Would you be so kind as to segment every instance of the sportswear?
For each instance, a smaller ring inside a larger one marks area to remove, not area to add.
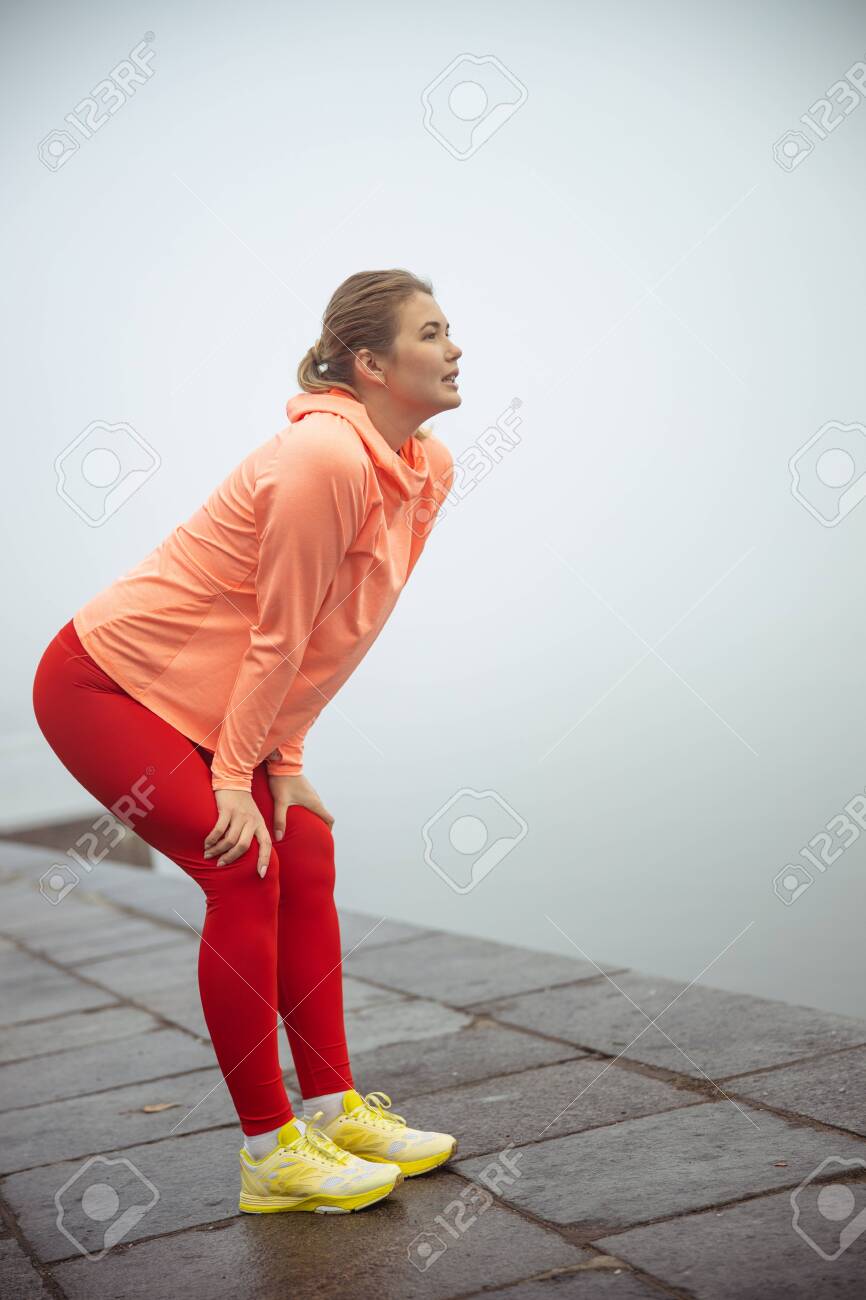
[[[266,761],[268,774],[300,774],[305,733],[375,641],[419,558],[453,478],[453,457],[439,438],[410,436],[397,453],[373,424],[362,402],[334,387],[325,393],[300,393],[287,402],[288,425],[245,456],[193,514],[133,568],[87,602],[73,616],[74,627],[88,653],[125,691],[212,755],[211,787],[250,790],[253,768]]]
[[[449,1159],[457,1149],[457,1140],[453,1135],[434,1131],[423,1131],[409,1127],[403,1117],[387,1110],[391,1105],[391,1100],[386,1093],[374,1091],[362,1096],[353,1088],[345,1091],[340,1112],[337,1117],[321,1124],[321,1131],[343,1150],[370,1162],[397,1165],[406,1177],[416,1176],[439,1166]]]
[[[348,1212],[382,1199],[403,1181],[404,1175],[396,1165],[365,1162],[338,1148],[321,1130],[309,1123],[302,1133],[294,1119],[280,1127],[275,1148],[260,1159],[254,1159],[244,1147],[240,1149],[241,1190],[238,1209],[248,1213],[265,1213],[285,1211]]]

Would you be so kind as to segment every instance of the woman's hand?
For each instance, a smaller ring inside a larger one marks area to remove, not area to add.
[[[251,794],[242,790],[218,789],[213,792],[219,811],[219,817],[204,843],[206,859],[222,854],[215,865],[227,865],[233,862],[245,852],[254,838],[258,841],[259,853],[257,868],[258,874],[263,878],[267,871],[272,845],[271,838],[264,819]]]
[[[304,806],[323,819],[329,828],[333,826],[334,818],[325,807],[316,791],[306,777],[300,774],[294,776],[276,775],[268,777],[270,789],[274,799],[274,838],[278,841],[284,838],[287,808],[296,805]]]

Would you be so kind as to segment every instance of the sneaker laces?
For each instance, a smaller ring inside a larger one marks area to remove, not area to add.
[[[304,1148],[305,1144],[311,1148],[317,1154],[328,1160],[344,1165],[352,1163],[352,1155],[338,1146],[315,1123],[325,1112],[319,1109],[314,1115],[312,1120],[306,1122],[306,1127],[296,1148]]]
[[[390,1108],[392,1103],[388,1095],[380,1091],[374,1091],[365,1095],[361,1104],[349,1113],[354,1115],[360,1110],[364,1119],[370,1120],[374,1123],[388,1125],[405,1126],[406,1122],[403,1116],[393,1113],[388,1113],[384,1108]]]

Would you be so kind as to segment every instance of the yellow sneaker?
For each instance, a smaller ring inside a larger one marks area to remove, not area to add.
[[[359,1159],[337,1146],[314,1122],[324,1113],[320,1110],[302,1133],[291,1119],[278,1131],[277,1144],[271,1152],[256,1161],[244,1147],[240,1149],[241,1184],[239,1210],[248,1213],[267,1213],[283,1211],[307,1211],[327,1213],[340,1213],[353,1211],[384,1198],[403,1181],[403,1174],[395,1162],[376,1163]]]
[[[395,1163],[406,1177],[416,1176],[441,1165],[453,1155],[457,1148],[457,1139],[450,1134],[422,1131],[408,1127],[403,1117],[386,1111],[392,1101],[384,1092],[370,1092],[363,1097],[354,1089],[348,1089],[342,1096],[343,1113],[322,1126],[322,1131],[341,1149],[374,1163]]]

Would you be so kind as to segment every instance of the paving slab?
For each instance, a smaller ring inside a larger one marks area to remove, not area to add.
[[[55,960],[68,963],[112,953],[120,953],[170,942],[176,935],[176,930],[144,919],[129,916],[94,895],[82,900],[77,893],[68,895],[55,905],[49,904],[31,881],[12,888],[0,886],[0,932],[21,939],[27,948],[38,953],[43,952]]]
[[[70,965],[123,954],[130,954],[160,949],[176,941],[176,932],[148,921],[129,918],[112,910],[105,909],[106,915],[83,922],[83,918],[77,918],[61,933],[48,935],[43,930],[36,934],[29,934],[24,941],[31,951],[44,954],[61,964]]]
[[[177,934],[169,944],[156,949],[110,958],[104,958],[94,962],[82,961],[76,967],[76,972],[98,982],[115,994],[147,1004],[148,995],[179,985],[197,987],[197,972],[199,941],[192,933],[189,938]]]
[[[583,1262],[584,1253],[547,1228],[530,1223],[487,1196],[482,1202],[476,1191],[443,1169],[405,1182],[383,1201],[340,1217],[306,1213],[235,1217],[227,1224],[135,1245],[127,1251],[114,1251],[99,1261],[81,1259],[61,1265],[54,1274],[69,1300],[91,1300],[96,1295],[146,1300],[165,1294],[165,1277],[183,1277],[183,1295],[218,1300],[272,1300],[276,1297],[347,1296],[354,1300],[444,1300],[486,1286],[494,1286],[549,1269]],[[140,1236],[176,1225],[194,1211],[195,1196],[189,1181],[174,1181],[175,1168],[157,1170],[155,1161],[142,1172],[161,1175],[161,1200],[132,1232]],[[219,1165],[212,1184],[225,1186],[226,1211],[236,1196],[235,1162],[226,1151],[196,1154],[199,1187],[210,1182],[205,1171]],[[53,1246],[49,1222],[38,1237],[44,1251]]]
[[[375,1050],[391,1044],[410,1042],[422,1045],[426,1040],[456,1031],[470,1025],[472,1017],[444,1006],[437,1002],[420,998],[410,998],[397,1001],[379,1002],[346,1013],[344,1018],[348,1045],[353,1058],[355,1053]]]
[[[393,1097],[403,1098],[504,1075],[530,1067],[565,1060],[575,1060],[585,1055],[578,1049],[480,1019],[451,1033],[435,1036],[425,1040],[421,1052],[413,1041],[383,1045],[369,1051],[357,1050],[352,1053],[353,1075],[363,1091],[381,1089]]]
[[[0,1117],[0,1174],[111,1150],[113,1145],[127,1145],[164,1138],[180,1121],[179,1134],[187,1134],[215,1125],[237,1124],[237,1116],[218,1067],[112,1089],[111,1091],[7,1112]],[[143,1106],[173,1102],[172,1109],[145,1114]],[[14,1178],[2,1183],[2,1194],[13,1200]]]
[[[413,1097],[407,1122],[418,1128],[449,1132],[459,1137],[459,1148],[463,1159],[476,1154],[498,1151],[510,1143],[518,1146],[686,1106],[708,1104],[703,1096],[618,1066],[605,1067],[604,1063],[590,1057],[528,1070],[502,1078],[492,1078],[480,1083]],[[402,1114],[407,1108],[393,1103],[393,1109]]]
[[[722,1080],[727,1076],[795,1060],[827,1050],[866,1043],[866,1022],[810,1008],[725,991],[698,984],[687,987],[675,981],[630,973],[614,976],[618,989],[607,979],[497,1000],[477,1008],[507,1023],[518,1024],[612,1056],[622,1053],[625,1057],[698,1078]],[[648,1023],[677,998],[654,1026]],[[637,1010],[619,988],[637,1004]]]
[[[484,1000],[575,981],[584,978],[600,978],[598,969],[590,962],[457,934],[439,932],[383,951],[357,952],[344,963],[349,973],[420,996],[432,997],[454,1006],[465,1007]]]
[[[74,890],[56,902],[52,902],[39,891],[39,876],[31,878],[19,878],[0,884],[0,932],[13,935],[38,929],[62,931],[76,916],[84,919],[105,913],[105,906],[95,899],[83,901]]]
[[[158,1028],[123,1040],[73,1048],[39,1064],[31,1060],[0,1066],[0,1109],[9,1110],[84,1095],[127,1084],[213,1067],[214,1056],[211,1044],[205,1045],[179,1030]]]
[[[646,1271],[697,1300],[864,1300],[866,1285],[866,1182],[837,1184],[828,1208],[846,1209],[853,1202],[852,1213],[843,1219],[826,1218],[820,1211],[821,1187],[811,1184],[797,1196],[798,1225],[824,1253],[820,1253],[793,1227],[794,1211],[790,1192],[772,1194],[718,1211],[695,1214],[604,1238],[598,1244],[612,1255]],[[826,1258],[840,1251],[842,1231],[848,1224],[851,1241],[834,1260]]]
[[[29,1024],[23,1024],[5,1028],[0,1035],[0,1064],[41,1057],[70,1049],[98,1043],[118,1043],[118,1050],[122,1050],[121,1040],[157,1027],[158,1023],[148,1012],[125,1006],[111,1006],[95,1010],[65,1015]],[[53,1068],[52,1062],[32,1066],[35,1072],[44,1068]]]
[[[379,915],[367,914],[337,907],[338,911],[342,950],[344,955],[353,950],[363,951],[411,939],[415,940],[436,933],[432,930]]]
[[[204,1016],[196,975],[194,972],[188,979],[165,988],[154,990],[141,990],[136,1000],[144,1002],[152,1014],[184,1029],[208,1042],[210,1038]]]
[[[376,1003],[406,1001],[405,996],[394,990],[382,989],[364,981],[344,975],[342,983],[344,1011],[358,1010]]]
[[[0,1008],[0,1022],[9,1025],[115,1004],[117,1000],[111,993],[94,987],[80,980],[71,972],[61,971],[42,960],[15,949],[4,948],[0,953],[0,986],[4,990]]]
[[[608,1235],[614,1230],[664,1216],[684,1213],[753,1193],[798,1183],[827,1156],[859,1157],[865,1149],[861,1140],[818,1131],[748,1107],[745,1115],[729,1102],[711,1102],[541,1142],[523,1149],[518,1156],[519,1176],[500,1193],[504,1200],[550,1222],[574,1227],[582,1241]],[[454,1170],[476,1178],[490,1158],[485,1156],[455,1161]]]
[[[12,1236],[0,1239],[0,1295],[5,1300],[47,1300],[49,1293],[45,1288],[40,1276],[33,1267],[29,1259]]]
[[[729,1095],[761,1101],[771,1106],[803,1115],[866,1137],[866,1049],[854,1049],[823,1056],[819,1059],[765,1072],[759,1072],[730,1081],[725,1088]]]

